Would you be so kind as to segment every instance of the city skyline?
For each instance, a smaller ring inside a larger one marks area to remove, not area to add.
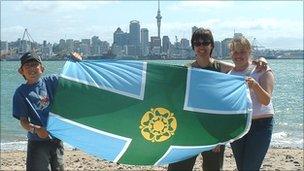
[[[96,35],[102,40],[113,44],[113,32],[119,27],[125,32],[129,32],[129,22],[137,19],[140,23],[140,28],[149,28],[149,37],[158,35],[157,22],[155,16],[157,15],[158,5],[157,1],[91,1],[87,2],[79,1],[44,1],[40,2],[36,1],[1,1],[1,41],[15,41],[22,37],[24,29],[27,28],[35,41],[40,43],[44,40],[57,44],[60,39],[72,39],[79,40],[92,37]],[[270,49],[303,49],[303,1],[293,1],[289,2],[285,1],[271,2],[251,1],[247,2],[239,1],[217,1],[213,2],[207,1],[160,1],[160,7],[162,18],[160,36],[169,36],[171,42],[175,42],[175,35],[179,40],[183,38],[191,39],[191,29],[193,26],[204,27],[211,29],[214,35],[215,40],[220,41],[228,37],[233,37],[233,32],[238,32],[242,33],[249,39],[256,38],[260,44]],[[252,10],[257,10],[253,14]]]

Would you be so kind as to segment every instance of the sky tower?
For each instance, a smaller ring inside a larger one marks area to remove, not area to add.
[[[160,13],[160,1],[158,0],[158,9],[156,18],[157,20],[158,34],[158,38],[160,38],[160,33],[161,21],[162,17]]]

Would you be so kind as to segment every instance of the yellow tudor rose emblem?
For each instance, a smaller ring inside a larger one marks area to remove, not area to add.
[[[153,142],[161,142],[166,140],[170,138],[174,133],[177,127],[177,123],[176,118],[175,118],[173,113],[172,113],[168,110],[164,108],[156,108],[149,111],[148,111],[144,114],[141,120],[141,124],[139,128],[141,129],[141,133],[145,139],[146,139]]]

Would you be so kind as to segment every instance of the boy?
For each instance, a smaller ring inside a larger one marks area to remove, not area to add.
[[[19,86],[16,90],[13,99],[13,116],[19,120],[23,128],[28,131],[27,137],[28,137],[27,155],[26,166],[26,170],[64,170],[63,155],[63,145],[62,141],[48,134],[45,128],[46,126],[51,104],[53,100],[55,91],[58,83],[58,77],[55,75],[41,77],[44,71],[41,58],[36,54],[32,52],[26,52],[20,59],[21,65],[18,71],[25,79],[26,83]],[[71,56],[77,60],[81,60],[81,56],[74,52]]]

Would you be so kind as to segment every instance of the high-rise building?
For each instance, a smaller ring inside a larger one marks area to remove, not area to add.
[[[113,37],[113,41],[114,39],[113,44],[114,44],[118,46],[124,46],[128,44],[128,33],[123,32],[121,29],[121,28],[118,27],[116,31],[114,32]]]
[[[170,40],[168,36],[163,36],[162,43],[163,46],[162,47],[164,53],[168,54],[169,52],[170,44],[171,46]]]
[[[232,40],[232,38],[224,38],[226,39],[222,40],[221,44],[222,48],[222,57],[224,58],[228,57],[230,52],[229,48],[229,44]]]
[[[221,42],[219,41],[215,41],[214,44],[214,48],[212,54],[212,56],[218,59],[222,58],[222,49]]]
[[[192,35],[194,32],[195,31],[199,28],[195,26],[193,26],[192,29]]]
[[[155,55],[160,55],[161,51],[161,39],[157,36],[151,36],[151,45],[150,43],[151,47],[151,53]]]
[[[101,40],[100,40],[98,36],[94,36],[91,38],[92,46],[91,51],[92,55],[100,55],[101,54],[100,45]]]
[[[1,41],[1,51],[6,51],[4,52],[8,51],[8,42],[6,41]]]
[[[130,28],[129,32],[130,30],[129,35],[129,45],[140,45],[140,26],[139,21],[135,20],[132,20],[130,23],[129,28]]]
[[[43,59],[49,58],[52,54],[53,53],[52,50],[52,45],[45,40],[44,40],[42,45],[41,52],[42,54],[41,55]]]
[[[66,41],[64,39],[60,39],[59,41],[58,50],[60,52],[64,51],[66,48]]]
[[[127,51],[128,55],[137,56],[141,55],[140,54],[140,26],[139,21],[135,20],[132,20],[130,23],[130,29],[129,38],[128,49]]]
[[[90,55],[91,47],[91,40],[89,39],[82,39],[81,41],[80,48],[80,52],[84,54],[82,55],[88,56],[86,55]]]
[[[190,47],[190,44],[188,39],[182,38],[181,41],[181,49],[186,49]]]
[[[122,31],[120,27],[118,27],[114,33],[113,36],[113,41],[114,39],[111,49],[111,53],[114,55],[119,56],[123,56],[127,54],[127,48],[129,40],[129,33],[125,32]]]
[[[110,46],[108,42],[106,41],[101,41],[100,44],[100,53],[103,55],[108,54],[109,48]]]
[[[31,42],[30,42],[26,40],[20,40],[18,39],[19,44],[18,49],[18,53],[21,54],[22,54],[31,50]]]
[[[147,28],[142,28],[141,31],[141,55],[143,56],[147,56],[149,53],[149,33]]]
[[[81,42],[78,40],[74,40],[73,42],[74,46],[73,51],[80,53],[80,46]]]
[[[234,33],[234,38],[238,38],[243,37],[243,34],[241,33]]]
[[[68,52],[73,52],[74,50],[74,43],[73,39],[67,39],[66,42],[66,48]]]

